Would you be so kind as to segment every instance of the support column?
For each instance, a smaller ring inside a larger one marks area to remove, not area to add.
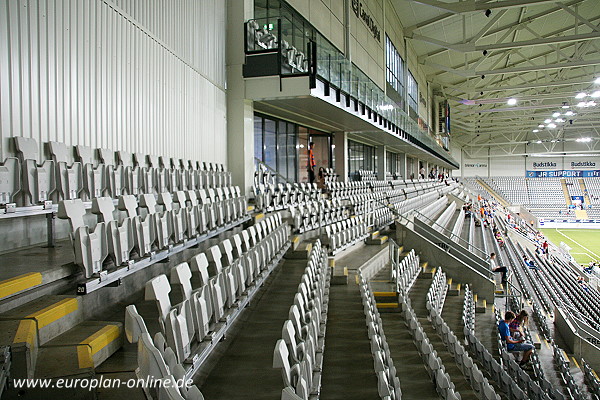
[[[244,22],[253,17],[253,0],[227,0],[227,7],[227,132],[227,143],[228,167],[232,174],[233,185],[239,185],[243,193],[249,194],[252,190],[254,171],[254,128],[253,120],[254,114],[253,101],[245,99],[245,81],[242,74],[242,67],[245,58],[244,49]]]
[[[387,163],[386,152],[387,146],[383,145],[376,146],[377,166],[377,180],[385,180],[386,175]]]
[[[334,132],[334,138],[333,142],[335,146],[334,150],[335,164],[335,171],[338,176],[338,181],[344,182],[348,182],[348,142],[346,132]]]
[[[399,153],[398,156],[399,163],[398,167],[399,169],[397,173],[405,179],[408,179],[407,172],[407,161],[406,154],[402,153]]]

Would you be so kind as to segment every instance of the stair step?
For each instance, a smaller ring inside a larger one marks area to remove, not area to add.
[[[398,295],[396,292],[390,291],[382,291],[378,292],[373,292],[373,294],[377,303],[386,304],[397,303],[398,301]]]
[[[10,296],[22,291],[30,289],[41,284],[42,284],[43,278],[42,274],[39,272],[31,272],[25,274],[19,275],[12,278],[0,281],[0,299]]]
[[[51,378],[82,373],[82,370],[92,369],[97,367],[120,348],[123,343],[123,325],[117,322],[85,321],[50,341],[39,349],[37,366],[35,374],[35,378]]]
[[[388,236],[378,236],[375,238],[368,237],[365,242],[367,245],[381,245],[387,242],[389,238]]]
[[[449,296],[458,296],[460,295],[461,285],[460,283],[456,284],[455,284],[451,282],[449,284],[449,288],[447,294]]]
[[[302,239],[301,235],[294,235],[291,239],[292,247],[291,245],[291,250],[294,251],[297,249],[300,244],[302,240],[300,239]]]
[[[347,285],[348,283],[348,275],[349,275],[347,267],[333,267],[333,272],[331,280],[331,284],[334,285]]]
[[[398,312],[398,314],[401,310],[400,304],[397,302],[390,302],[388,303],[376,303],[377,309],[381,312]]]
[[[475,312],[478,313],[485,313],[487,310],[487,301],[484,299],[480,300],[477,300],[475,304]]]
[[[424,263],[424,267],[422,263],[422,268],[419,274],[418,279],[431,279],[435,276],[436,268],[434,267],[429,267],[427,263]]]
[[[312,248],[312,243],[308,242],[301,242],[297,247],[292,246],[288,251],[285,256],[286,259],[308,259],[309,254]]]
[[[79,303],[81,298],[71,296],[55,295],[53,296],[46,296],[25,304],[7,312],[0,314],[0,321],[11,321],[18,320],[22,326],[21,332],[30,325],[29,321],[35,323],[31,326],[35,329],[38,342],[41,346],[45,343],[81,322],[83,318]]]
[[[16,378],[33,377],[37,360],[39,347],[80,323],[83,319],[78,297],[58,295],[54,296],[45,296],[16,308],[0,315],[0,345],[11,346],[12,360],[11,375]]]

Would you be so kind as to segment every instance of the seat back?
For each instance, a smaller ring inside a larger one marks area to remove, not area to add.
[[[113,210],[114,212],[114,204],[112,198],[108,197],[100,197],[92,199],[92,210],[91,208],[92,213],[98,215],[101,222],[109,222],[114,221]]]
[[[172,308],[169,296],[171,289],[169,282],[166,275],[162,274],[147,282],[145,286],[145,300],[152,300],[156,301],[159,313],[162,320],[165,320]]]
[[[78,228],[86,226],[83,219],[86,213],[85,208],[81,199],[74,199],[70,200],[64,200],[59,203],[58,211],[57,216],[62,219],[68,219],[71,227],[71,231],[75,232]]]
[[[125,324],[124,328],[126,337],[129,343],[137,343],[142,334],[148,334],[148,330],[143,319],[140,314],[139,314],[135,305],[131,304],[132,305],[127,306],[125,312]]]

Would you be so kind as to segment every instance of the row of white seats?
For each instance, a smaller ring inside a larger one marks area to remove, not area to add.
[[[34,138],[16,137],[13,140],[18,157],[9,157],[0,164],[0,204],[15,203],[19,207],[41,204],[47,201],[69,200],[78,198],[87,201],[97,197],[109,197],[116,198],[122,195],[156,194],[168,191],[193,190],[231,185],[231,173],[227,172],[222,164],[218,164],[148,155],[137,153],[133,154],[121,151],[116,152],[109,149],[93,149],[87,146],[78,145],[70,149],[66,144],[50,141],[47,145],[52,158],[39,164],[39,146]],[[76,161],[71,161],[74,152]]]
[[[401,294],[406,297],[417,279],[421,271],[420,259],[413,249],[403,258],[403,259],[393,266],[391,270],[391,281],[395,282],[396,292]]]
[[[521,388],[525,388],[528,397],[533,400],[562,400],[566,398],[558,390],[553,391],[552,386],[544,377],[539,359],[534,349],[530,359],[533,369],[534,379],[516,362],[514,358],[507,349],[505,340],[500,335],[499,331],[496,330],[500,356],[502,363],[504,369]],[[495,309],[496,327],[502,318],[498,309]],[[488,357],[486,353],[483,357]],[[496,375],[498,372],[492,372]],[[492,355],[488,356],[493,359]]]
[[[360,241],[362,241],[368,237],[368,228],[366,223],[362,217],[358,216],[347,219],[343,221],[332,224],[325,227],[328,246],[331,253],[334,254],[347,248]]]
[[[172,288],[166,275],[159,275],[146,283],[144,299],[156,302],[159,322],[168,344],[175,352],[179,362],[189,361],[202,346],[202,342],[211,340],[211,332],[215,332],[228,322],[230,315],[237,314],[248,301],[249,294],[253,294],[278,262],[286,248],[289,232],[286,224],[282,223],[279,215],[274,215],[228,239],[191,258],[189,265],[186,261],[171,269],[170,283],[179,287],[184,299],[181,304],[172,306],[169,296]],[[192,287],[192,270],[199,285]]]
[[[586,398],[582,394],[580,389],[575,382],[570,370],[570,362],[563,351],[553,342],[553,357],[555,364],[556,368],[559,372],[562,383],[565,387],[566,393],[568,397],[577,400],[582,400]]]
[[[472,291],[467,284],[465,290],[465,299],[463,305],[462,319],[464,327],[463,331],[468,350],[482,367],[493,382],[494,380],[509,399],[526,399],[527,395],[516,383],[503,367],[492,355],[488,350],[475,335],[475,299]],[[469,358],[465,358],[463,363],[467,366],[473,365],[473,359]]]
[[[434,226],[438,231],[442,231],[444,234],[448,229],[448,225],[453,215],[456,210],[456,204],[453,200],[436,219]]]
[[[360,270],[358,274],[359,280],[359,287],[361,295],[368,333],[369,339],[371,343],[371,350],[374,362],[374,369],[378,379],[378,391],[379,395],[382,400],[395,400],[403,398],[400,383],[383,328],[383,323],[380,316],[373,293],[361,273]]]
[[[266,210],[268,211],[285,209],[292,205],[302,204],[307,201],[318,200],[321,198],[320,191],[316,183],[297,183],[293,185],[289,183],[285,184],[276,184],[268,183],[255,185],[253,188],[255,199],[256,208],[259,210]]]
[[[581,359],[581,363],[582,369],[584,373],[584,378],[587,385],[592,394],[598,398],[600,398],[600,380],[595,372],[584,359]]]
[[[369,286],[359,270],[359,287],[361,294],[369,338],[371,342],[371,350],[374,361],[374,367],[378,380],[378,391],[381,399],[401,399],[402,393],[399,380],[397,376],[396,370],[386,338],[383,329],[383,323],[376,305],[374,296]]]
[[[475,394],[479,400],[500,400],[500,397],[478,367],[473,361],[463,346],[460,341],[441,316],[441,310],[437,309],[428,299],[427,303],[429,310],[429,317],[434,328],[441,338],[445,346],[454,359],[458,367],[469,383]]]
[[[132,195],[123,195],[118,198],[118,209],[126,213],[126,218],[115,217],[115,205],[113,199],[106,197],[93,198],[92,203],[92,213],[98,215],[99,221],[93,230],[85,222],[86,208],[81,199],[64,200],[59,203],[58,218],[69,220],[76,264],[83,267],[87,278],[99,273],[104,269],[105,261],[109,255],[116,266],[129,264],[133,259],[131,254],[135,248],[138,259],[150,256],[153,251],[166,249],[171,245],[194,239],[208,232],[246,218],[247,210],[246,198],[240,194],[239,188],[222,188],[191,191],[178,191],[173,194],[165,192],[156,196],[152,194],[141,194],[138,199]],[[145,210],[145,217],[141,216],[141,209]]]
[[[449,285],[448,284],[446,275],[443,271],[441,267],[438,267],[433,279],[430,287],[427,293],[426,302],[426,306],[430,313],[434,311],[441,315],[443,308],[444,304],[447,294]]]
[[[443,196],[426,206],[419,210],[419,213],[424,216],[429,220],[433,220],[433,219],[446,205],[448,200],[446,196]]]
[[[281,400],[307,400],[311,398],[318,398],[321,385],[321,373],[323,365],[323,355],[325,343],[326,323],[329,297],[330,273],[327,263],[327,253],[318,239],[314,244],[309,255],[308,263],[294,298],[294,304],[290,307],[289,319],[285,321],[282,330],[282,338],[277,341],[274,351],[273,368],[281,369],[284,387],[281,396]]]
[[[432,346],[411,305],[409,296],[399,295],[402,305],[402,312],[406,323],[413,338],[415,345],[421,356],[426,369],[436,387],[436,390],[442,399],[447,400],[460,400],[461,396],[455,389],[455,385],[453,384],[450,376],[446,371],[442,361]]]
[[[143,319],[134,305],[128,305],[126,309],[126,316],[125,331],[127,339],[130,343],[137,343],[137,367],[135,372],[138,379],[149,382],[169,382],[169,384],[153,385],[144,386],[143,389],[147,397],[151,399],[176,400],[205,400],[197,386],[178,385],[177,381],[186,382],[186,370],[178,360],[173,350],[168,345],[162,332],[158,332],[152,337]]]
[[[341,204],[340,200],[328,200],[308,201],[303,204],[296,205],[289,208],[291,215],[293,227],[295,231],[300,233],[316,229],[320,226],[324,226],[344,220],[349,217],[349,213],[347,207]]]

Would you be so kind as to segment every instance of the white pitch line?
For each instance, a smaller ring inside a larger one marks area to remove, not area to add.
[[[573,239],[566,235],[561,232],[560,230],[556,229],[557,232],[571,241],[576,244],[580,247],[596,257],[596,259],[600,258],[598,255],[590,250]]]

